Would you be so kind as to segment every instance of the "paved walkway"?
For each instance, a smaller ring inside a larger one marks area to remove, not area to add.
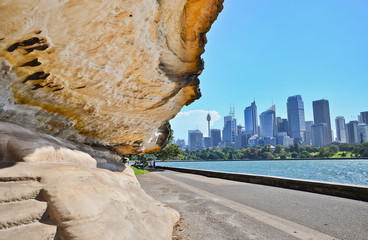
[[[358,201],[298,191],[232,181],[169,171],[159,171],[143,175],[139,175],[138,179],[142,187],[149,195],[179,211],[183,218],[174,235],[174,239],[211,240],[223,239],[343,239],[366,240],[368,235],[368,203]]]

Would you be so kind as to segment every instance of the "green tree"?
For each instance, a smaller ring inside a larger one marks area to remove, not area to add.
[[[263,147],[261,151],[263,153],[267,152],[271,153],[272,151],[271,146],[269,145],[267,145]]]
[[[169,143],[171,144],[167,144],[162,150],[158,152],[154,152],[153,154],[158,158],[165,161],[168,160],[173,159],[177,159],[178,156],[184,152],[179,148],[179,146],[178,145]]]
[[[291,147],[290,145],[290,152],[294,152],[299,153],[300,152],[299,149],[299,144],[298,143],[294,143]]]
[[[274,157],[272,153],[270,152],[262,152],[260,153],[261,157],[259,158],[264,159],[274,159]]]
[[[318,157],[323,158],[328,158],[334,155],[335,154],[331,152],[327,149],[329,148],[323,147],[322,148],[321,146],[320,151],[318,155]]]
[[[276,145],[276,146],[273,152],[277,154],[280,154],[285,151],[285,148],[281,145]]]
[[[339,152],[339,147],[338,147],[335,145],[330,145],[329,147],[329,151],[335,154]]]
[[[339,150],[342,151],[350,152],[353,151],[354,147],[354,145],[346,143],[341,143],[343,144],[339,145]]]
[[[301,158],[308,159],[312,157],[312,155],[307,151],[305,150],[301,152],[299,156]]]

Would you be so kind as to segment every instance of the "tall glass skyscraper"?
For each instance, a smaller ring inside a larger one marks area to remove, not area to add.
[[[212,147],[217,147],[221,141],[221,130],[219,129],[211,129],[211,143]]]
[[[362,123],[364,123],[368,125],[368,111],[364,111],[366,112],[361,112],[360,115],[362,119]]]
[[[277,133],[279,133],[283,132],[287,133],[289,132],[288,129],[289,129],[288,124],[288,120],[286,119],[280,118],[282,117],[277,117],[276,120],[277,129]]]
[[[260,116],[260,123],[262,135],[263,138],[272,137],[276,137],[277,133],[276,119],[275,106],[274,104],[272,107],[271,107],[266,111],[261,113]]]
[[[336,134],[337,141],[339,141],[343,143],[346,143],[346,135],[345,122],[345,118],[342,116],[338,116],[335,118]]]
[[[188,130],[188,142],[189,148],[193,150],[194,149],[200,149],[202,146],[203,133],[199,130],[198,129],[196,130]]]
[[[257,107],[255,102],[254,100],[251,104],[251,106],[246,107],[244,111],[245,130],[245,133],[251,135],[251,136],[256,135],[258,135],[258,130],[257,111]]]
[[[328,100],[322,99],[323,100],[319,100],[313,101],[313,109],[314,123],[317,124],[321,123],[325,123],[327,124],[328,136],[328,140],[326,144],[327,145],[332,143],[331,125],[330,116],[329,104]]]
[[[294,138],[296,142],[303,143],[305,140],[305,132],[306,130],[305,125],[304,104],[300,95],[296,95],[294,96],[290,96],[287,101],[287,110],[289,129],[289,135],[293,138]]]
[[[347,142],[350,144],[359,144],[359,141],[357,129],[358,125],[358,121],[350,121],[350,122],[346,124],[346,134]]]
[[[363,123],[361,123],[357,125],[357,131],[358,139],[358,143],[363,143],[368,142],[368,128],[367,124]]]
[[[231,109],[229,115],[224,117],[224,126],[222,136],[223,134],[223,142],[224,142],[226,146],[230,146],[235,143],[235,139],[237,131],[237,124],[236,122],[234,109]]]
[[[326,123],[320,123],[318,124],[314,124],[311,126],[312,134],[312,143],[313,147],[319,147],[327,145],[328,137],[328,127]]]

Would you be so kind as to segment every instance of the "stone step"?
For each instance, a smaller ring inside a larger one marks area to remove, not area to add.
[[[21,240],[25,239],[30,240],[51,240],[55,239],[57,228],[55,225],[46,224],[38,222],[37,222],[29,224],[0,230],[0,240],[8,240],[17,239]]]
[[[39,221],[45,212],[47,208],[47,203],[39,201],[32,199],[28,200],[6,203],[0,203],[0,229],[8,228],[25,224],[28,224],[37,221]]]
[[[34,199],[38,195],[42,188],[42,184],[36,181],[15,181],[1,182],[0,180],[0,203],[7,202],[19,201],[23,200]]]

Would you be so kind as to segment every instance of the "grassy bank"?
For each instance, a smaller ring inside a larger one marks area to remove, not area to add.
[[[134,171],[135,175],[138,175],[150,173],[148,172],[150,171],[138,169],[132,166],[131,167]]]

